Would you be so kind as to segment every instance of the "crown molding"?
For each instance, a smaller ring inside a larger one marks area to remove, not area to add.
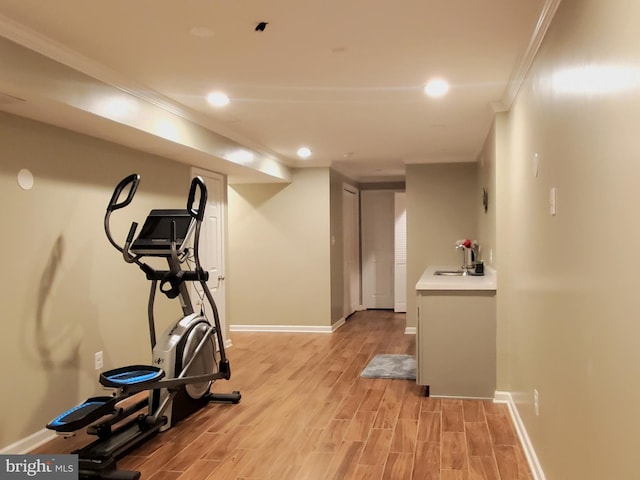
[[[510,78],[507,88],[500,102],[492,102],[491,106],[495,113],[509,110],[525,80],[555,14],[562,0],[546,0],[543,7],[535,28],[524,55],[520,59]]]
[[[0,35],[17,44],[27,48],[50,59],[135,97],[183,119],[194,123],[245,147],[251,149],[269,159],[289,167],[291,163],[290,159],[283,158],[278,154],[248,138],[244,137],[213,121],[204,115],[182,106],[171,99],[144,85],[140,84],[129,78],[34,30],[0,13]]]
[[[0,105],[8,105],[18,103],[22,103],[26,101],[24,99],[0,92]]]
[[[16,43],[75,70],[155,105],[180,116],[184,117],[185,113],[175,106],[169,103],[167,99],[162,99],[157,95],[144,94],[145,88],[141,85],[135,85],[129,80],[123,79],[121,75],[99,63],[67,47],[62,44],[31,29],[5,16],[0,13],[0,35]]]

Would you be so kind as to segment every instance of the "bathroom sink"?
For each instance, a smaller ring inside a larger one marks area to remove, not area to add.
[[[436,270],[433,275],[440,276],[462,276],[464,272],[461,270]]]

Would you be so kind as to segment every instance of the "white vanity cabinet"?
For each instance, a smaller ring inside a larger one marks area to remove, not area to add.
[[[435,271],[451,269],[447,267],[429,267],[416,285],[418,312],[416,335],[417,383],[427,387],[428,395],[435,396],[481,398],[493,398],[496,387],[496,274],[490,268],[482,277],[464,276],[434,276]]]

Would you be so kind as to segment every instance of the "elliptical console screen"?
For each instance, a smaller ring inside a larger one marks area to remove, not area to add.
[[[170,253],[171,239],[171,228],[172,222],[175,222],[176,246],[177,250],[181,252],[184,243],[191,233],[195,222],[187,210],[152,210],[146,220],[137,239],[133,243],[131,247],[131,251],[138,254],[154,254],[161,255]]]

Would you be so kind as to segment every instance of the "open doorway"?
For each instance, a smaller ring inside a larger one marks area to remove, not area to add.
[[[387,309],[406,313],[407,296],[406,285],[406,216],[405,193],[392,190],[364,190],[361,195],[362,268],[362,302],[365,309]]]

